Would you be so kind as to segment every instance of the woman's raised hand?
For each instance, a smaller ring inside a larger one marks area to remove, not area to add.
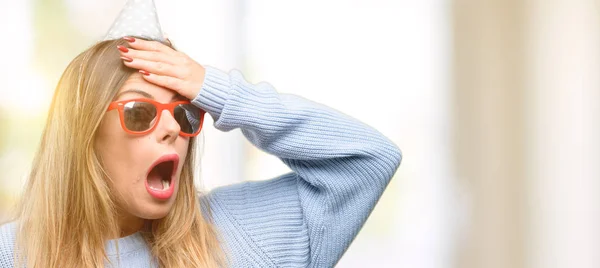
[[[139,70],[145,80],[155,84],[175,91],[181,95],[189,99],[194,99],[199,92],[203,83],[205,74],[205,68],[185,54],[175,50],[157,41],[149,41],[127,37],[123,38],[128,41],[130,48],[122,46],[117,47],[121,54],[121,58],[126,66]]]

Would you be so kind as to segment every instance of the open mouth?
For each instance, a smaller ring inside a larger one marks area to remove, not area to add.
[[[174,164],[173,160],[160,163],[153,167],[148,175],[148,184],[150,188],[157,190],[163,190],[169,188],[171,181],[172,172]]]
[[[172,195],[174,187],[175,180],[174,179],[178,164],[179,158],[178,154],[171,154],[162,156],[155,161],[148,172],[146,183],[146,187],[150,195],[156,198],[163,199],[168,199]]]

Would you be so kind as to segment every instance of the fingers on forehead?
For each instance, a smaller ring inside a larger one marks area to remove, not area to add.
[[[170,52],[172,49],[165,45],[157,41],[149,41],[141,39],[136,38],[134,42],[129,43],[131,47],[140,50],[154,51],[165,52]]]

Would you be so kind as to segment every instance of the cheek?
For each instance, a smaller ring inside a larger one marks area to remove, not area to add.
[[[175,148],[177,152],[180,157],[179,168],[181,168],[186,159],[188,151],[189,145],[189,138],[187,138],[179,137],[177,142]]]
[[[105,164],[105,168],[111,173],[111,167],[106,165],[110,163],[109,159],[113,158],[115,149],[119,144],[119,143],[123,143],[122,138],[117,131],[120,123],[118,118],[119,117],[108,112],[102,120],[100,125],[97,131],[95,145],[99,157],[101,162]]]
[[[98,130],[95,145],[101,162],[105,170],[110,177],[113,187],[118,188],[122,184],[131,183],[131,179],[139,177],[139,174],[132,174],[139,169],[138,157],[133,157],[136,155],[143,155],[142,153],[134,151],[144,147],[137,145],[139,140],[133,138],[122,130],[118,115],[107,114],[103,120]]]

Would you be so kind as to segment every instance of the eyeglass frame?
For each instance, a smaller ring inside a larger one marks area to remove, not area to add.
[[[174,110],[178,105],[187,104],[191,104],[191,101],[177,101],[165,104],[151,99],[145,98],[135,98],[126,100],[114,101],[110,103],[107,109],[107,112],[112,110],[117,109],[119,113],[120,123],[123,130],[130,134],[137,135],[143,135],[154,131],[156,127],[160,121],[162,115],[162,111],[168,110],[174,118]],[[130,102],[144,102],[149,103],[155,106],[157,112],[156,119],[155,123],[148,130],[140,131],[133,131],[127,128],[125,124],[124,111],[125,104]],[[184,132],[180,129],[179,135],[186,137],[195,137],[201,132],[203,124],[205,112],[203,109],[197,108],[200,110],[199,121],[200,121],[198,129],[195,133],[190,134]]]

